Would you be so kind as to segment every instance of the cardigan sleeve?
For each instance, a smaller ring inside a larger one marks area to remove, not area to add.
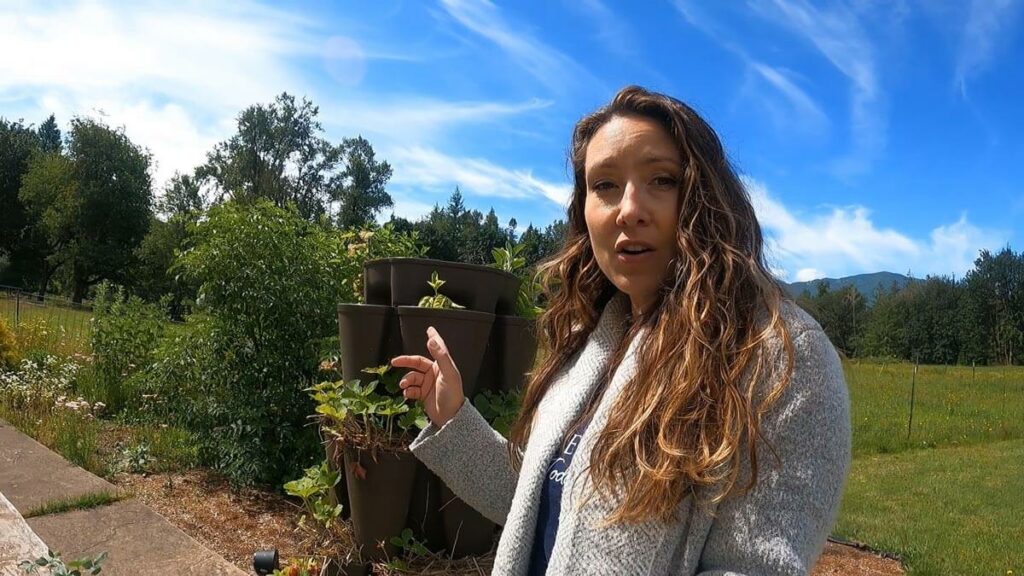
[[[779,575],[805,575],[811,572],[836,518],[851,458],[851,429],[848,394],[839,357],[827,336],[820,328],[811,328],[794,337],[794,369],[791,381],[785,392],[762,418],[762,435],[775,450],[781,463],[760,443],[758,452],[759,474],[755,488],[746,494],[728,498],[720,502],[700,557],[698,572],[700,576]],[[749,464],[744,456],[739,479],[748,480]]]
[[[413,454],[444,481],[455,494],[486,517],[500,525],[504,525],[514,494],[518,476],[510,462],[507,440],[492,428],[467,398],[454,417],[439,428],[430,423],[409,446]]]

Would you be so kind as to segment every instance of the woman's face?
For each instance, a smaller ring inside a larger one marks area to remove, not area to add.
[[[616,116],[601,127],[593,136],[585,151],[585,170],[586,192],[584,211],[590,242],[600,269],[619,290],[629,295],[634,315],[647,311],[655,301],[671,261],[677,252],[676,237],[682,164],[679,152],[669,134],[654,120],[636,116]]]

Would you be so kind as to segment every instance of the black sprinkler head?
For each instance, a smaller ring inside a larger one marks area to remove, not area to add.
[[[253,568],[256,574],[260,576],[268,576],[279,568],[279,560],[278,549],[272,550],[263,550],[255,552],[253,556]]]

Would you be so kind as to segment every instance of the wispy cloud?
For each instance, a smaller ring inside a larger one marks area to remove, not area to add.
[[[572,58],[511,23],[490,0],[441,0],[441,4],[450,17],[467,29],[493,43],[505,52],[513,61],[550,90],[561,94],[582,81],[592,85],[600,85],[599,81]]]
[[[834,172],[841,177],[855,176],[869,170],[874,160],[886,144],[887,123],[882,108],[881,96],[876,69],[874,48],[855,13],[841,4],[832,4],[829,9],[820,9],[803,0],[751,0],[752,6],[760,13],[795,32],[816,49],[839,71],[849,79],[851,84],[850,105],[850,126],[853,150],[833,163]]]
[[[726,29],[721,26],[695,3],[688,0],[675,0],[674,5],[676,9],[689,24],[710,37],[721,46],[736,56],[746,67],[750,74],[751,79],[759,81],[757,88],[766,85],[785,100],[788,109],[783,109],[772,99],[764,95],[771,93],[758,89],[740,91],[744,98],[755,98],[757,103],[771,112],[777,126],[796,127],[802,131],[812,133],[820,132],[827,128],[829,121],[827,116],[810,95],[791,79],[785,70],[767,64],[751,56],[748,51],[739,44]]]
[[[4,110],[37,122],[54,112],[63,124],[76,115],[101,116],[109,125],[122,126],[132,140],[154,152],[156,182],[159,187],[175,170],[189,171],[199,163],[213,144],[231,133],[233,116],[246,105],[271,99],[282,90],[301,91],[306,84],[287,63],[293,57],[315,53],[319,49],[315,26],[304,19],[255,4],[235,3],[228,5],[184,2],[173,6],[147,2],[122,5],[83,1],[71,4],[28,3],[0,15],[0,53],[32,56],[0,58],[0,96],[9,101]]]
[[[963,274],[971,268],[979,250],[983,248],[997,249],[1009,237],[1007,232],[980,228],[969,222],[965,213],[955,222],[934,227],[926,239],[915,239],[895,230],[879,228],[871,219],[871,211],[863,206],[832,207],[817,213],[795,213],[770,193],[765,184],[745,175],[743,181],[750,195],[760,223],[765,232],[768,258],[773,268],[787,281],[801,281],[828,276],[833,277],[881,271],[905,273],[909,270],[919,277],[929,274]]]
[[[813,132],[822,131],[828,124],[827,116],[812,98],[791,80],[782,69],[772,67],[750,59],[748,63],[750,68],[777,90],[787,99],[796,115],[800,119],[800,123]]]
[[[76,115],[100,116],[110,125],[123,127],[132,140],[153,152],[155,182],[158,188],[176,171],[188,172],[204,161],[207,151],[234,132],[236,115],[248,105],[269,102],[282,91],[311,96],[321,108],[320,118],[332,139],[359,134],[372,138],[379,151],[398,145],[435,145],[454,127],[490,124],[550,107],[552,101],[536,99],[508,102],[443,100],[421,94],[375,94],[365,89],[318,95],[316,82],[306,75],[328,73],[336,82],[349,86],[360,83],[368,63],[377,60],[416,61],[402,46],[367,48],[353,38],[328,33],[323,23],[249,2],[215,3],[187,2],[173,6],[152,2],[123,4],[84,1],[56,7],[48,3],[25,3],[16,10],[0,11],[0,54],[31,54],[31,58],[0,58],[0,101],[5,102],[3,114],[39,123],[52,112],[63,124]]]
[[[300,83],[285,62],[285,58],[318,50],[311,23],[255,5],[232,9],[213,4],[146,4],[117,6],[85,1],[63,7],[31,3],[27,9],[10,11],[0,17],[0,52],[32,56],[0,58],[0,91],[60,88],[80,94],[153,93],[198,105],[237,108]]]
[[[967,80],[971,77],[979,74],[990,65],[994,52],[1004,33],[1008,31],[1013,20],[1012,13],[1020,4],[1017,0],[972,0],[958,51],[954,77],[954,82],[962,97],[967,98]]]
[[[584,12],[596,26],[597,33],[596,38],[602,43],[602,47],[623,58],[629,58],[635,56],[637,51],[633,41],[634,33],[622,15],[617,15],[601,0],[578,0],[568,3]]]
[[[563,209],[567,204],[571,191],[570,185],[553,182],[537,177],[528,169],[509,169],[484,159],[453,157],[431,148],[416,146],[395,148],[389,152],[389,159],[396,167],[393,182],[396,186],[428,188],[446,195],[458,185],[463,192],[479,196],[510,199],[536,199],[545,200]]]
[[[379,97],[355,100],[334,101],[321,106],[321,115],[325,125],[342,132],[379,135],[395,141],[405,141],[428,142],[452,127],[469,124],[483,124],[548,108],[553,103],[549,100],[532,99],[521,102],[447,101],[418,96]]]

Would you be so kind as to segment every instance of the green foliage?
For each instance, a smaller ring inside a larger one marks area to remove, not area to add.
[[[104,552],[92,558],[88,557],[66,563],[61,559],[60,554],[48,550],[47,556],[41,557],[34,561],[26,560],[19,563],[19,568],[29,574],[38,574],[40,568],[45,568],[50,576],[83,576],[100,574],[102,565],[108,553]]]
[[[26,235],[36,258],[32,264],[35,269],[34,278],[38,283],[40,292],[45,293],[55,273],[73,259],[80,200],[77,184],[74,179],[74,165],[68,157],[58,153],[36,153],[32,158],[21,180],[22,184],[18,195],[26,217]]]
[[[336,303],[356,300],[351,278],[360,272],[361,264],[347,249],[344,235],[304,221],[295,210],[280,209],[264,200],[248,205],[229,203],[211,208],[207,220],[193,227],[193,246],[182,254],[174,270],[199,287],[196,308],[181,331],[164,339],[157,348],[155,362],[146,379],[159,400],[152,409],[197,434],[202,442],[200,459],[230,476],[237,483],[280,483],[289,473],[312,460],[320,447],[314,430],[306,425],[307,402],[302,390],[315,377],[321,340],[336,333]]]
[[[370,227],[360,230],[345,230],[340,233],[342,242],[346,247],[346,254],[348,261],[343,282],[360,301],[363,295],[362,278],[362,268],[365,261],[394,257],[420,257],[426,254],[426,248],[420,244],[420,240],[417,231],[405,232],[397,230],[393,224],[389,223],[379,227]]]
[[[823,280],[816,285],[817,293],[814,297],[804,296],[797,299],[798,303],[808,311],[820,324],[834,345],[847,356],[854,356],[858,355],[868,317],[867,301],[855,286],[845,286],[839,290],[832,292]]]
[[[90,415],[73,410],[57,410],[53,415],[50,422],[50,438],[43,437],[43,443],[51,447],[69,461],[99,476],[106,476],[108,472],[107,466],[100,457],[98,450],[101,431],[101,425]]]
[[[81,302],[90,286],[104,279],[125,283],[134,260],[134,251],[148,230],[152,201],[149,153],[129,140],[122,129],[113,129],[92,119],[75,118],[71,122],[71,130],[67,152],[74,192],[68,202],[62,202],[57,209],[72,213],[71,230],[59,229],[60,237],[72,237],[75,241],[68,243],[54,243],[58,248],[55,255],[65,263],[74,301]]]
[[[505,392],[495,393],[489,390],[485,390],[474,397],[473,403],[482,416],[491,424],[493,428],[503,436],[507,437],[521,408],[521,395],[517,392]]]
[[[373,220],[373,215],[393,202],[384,189],[392,171],[386,162],[376,162],[371,145],[363,138],[347,139],[336,147],[321,136],[323,129],[317,118],[319,109],[304,98],[298,103],[293,95],[282,93],[271,104],[256,104],[242,111],[238,118],[238,131],[229,139],[220,143],[209,153],[207,163],[196,170],[196,179],[213,183],[223,197],[247,204],[264,198],[280,208],[293,204],[302,218],[313,221],[328,213],[328,201],[342,201],[340,219],[342,225],[362,225]]]
[[[386,185],[392,174],[392,169],[386,161],[377,161],[372,147],[368,141],[361,137],[357,137],[344,140],[339,148],[345,163],[345,170],[340,174],[341,180],[340,186],[333,189],[333,199],[341,204],[337,220],[338,226],[343,228],[362,227],[371,224],[382,209],[393,205],[392,199],[385,189]]]
[[[417,231],[428,249],[429,256],[434,259],[479,264],[486,264],[490,262],[492,249],[502,246],[513,237],[512,231],[501,228],[497,217],[492,209],[486,216],[478,210],[467,210],[463,202],[461,193],[457,188],[444,208],[437,206],[424,219],[414,224],[393,217],[391,221],[405,228]]]
[[[391,543],[399,548],[402,557],[389,559],[387,566],[390,570],[405,571],[410,570],[409,561],[413,561],[419,558],[425,558],[432,555],[429,549],[421,542],[415,538],[411,529],[405,528],[399,536],[395,536],[390,539]]]
[[[0,252],[7,265],[0,265],[0,283],[27,286],[37,283],[42,260],[47,256],[35,235],[26,233],[32,221],[19,197],[23,177],[33,156],[41,152],[38,134],[20,121],[12,122],[0,117]]]
[[[68,498],[60,498],[48,501],[28,511],[24,515],[25,519],[77,510],[84,510],[107,505],[122,500],[125,496],[120,493],[114,493],[103,490]]]
[[[318,524],[322,525],[329,531],[342,513],[342,506],[331,501],[330,494],[331,490],[339,481],[340,477],[339,473],[330,469],[327,461],[323,461],[320,465],[307,468],[303,477],[284,484],[284,488],[287,494],[301,499],[306,510]]]
[[[148,366],[152,360],[152,353],[163,332],[166,321],[158,306],[145,303],[139,297],[127,295],[123,288],[104,282],[98,286],[93,306],[93,316],[91,320],[91,345],[94,356],[93,372],[96,378],[94,396],[90,399],[103,401],[113,412],[120,411],[129,400],[137,396],[137,391],[133,389],[133,376]]]
[[[19,362],[19,352],[14,332],[10,328],[4,320],[0,317],[0,370],[6,369],[13,370]]]
[[[141,442],[132,446],[127,446],[121,449],[116,467],[118,470],[135,474],[140,474],[148,471],[153,460],[150,454],[148,442]]]
[[[428,283],[434,291],[434,296],[425,296],[419,301],[418,306],[421,307],[441,309],[462,309],[465,307],[455,303],[448,297],[440,294],[439,290],[446,282],[440,279],[437,272],[434,270]]]
[[[321,418],[321,426],[328,433],[339,438],[348,445],[371,449],[381,448],[400,449],[406,446],[409,433],[423,429],[429,424],[422,406],[418,403],[411,406],[402,398],[399,383],[400,375],[387,364],[379,367],[364,369],[365,373],[374,374],[378,377],[364,384],[360,380],[323,382],[308,389],[310,396],[317,404],[315,411]]]
[[[506,243],[505,248],[495,248],[492,252],[494,260],[494,267],[516,275],[520,277],[520,289],[517,295],[516,312],[518,316],[530,319],[537,318],[544,310],[537,304],[543,288],[536,275],[529,276],[526,259],[521,255],[525,247],[523,243],[516,244]]]
[[[45,293],[52,277],[59,272],[71,290],[74,301],[80,302],[92,285],[105,278],[124,282],[134,260],[133,252],[148,230],[152,197],[149,154],[129,140],[121,129],[113,129],[92,119],[75,118],[72,123],[66,154],[58,149],[34,155],[22,180],[19,197],[28,218],[26,231],[38,254],[36,265],[41,292]]]

